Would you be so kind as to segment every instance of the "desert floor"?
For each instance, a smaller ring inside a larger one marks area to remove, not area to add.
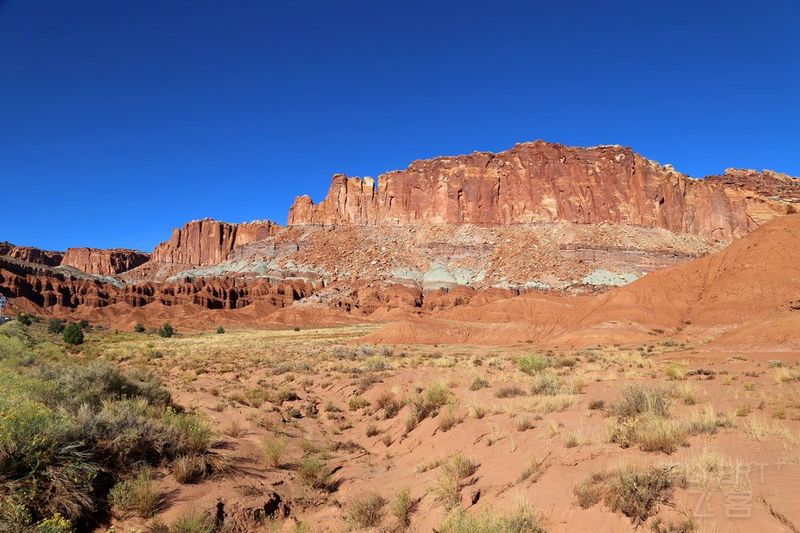
[[[187,334],[165,339],[149,334],[103,332],[89,336],[83,352],[112,360],[127,368],[143,368],[158,374],[180,405],[206,415],[215,431],[213,470],[182,484],[168,468],[158,472],[155,485],[163,500],[156,518],[117,515],[111,525],[117,530],[147,529],[155,522],[169,524],[188,513],[209,513],[251,531],[399,531],[498,531],[524,525],[523,531],[632,530],[638,527],[660,531],[796,531],[800,524],[800,353],[706,353],[694,351],[691,343],[659,341],[639,346],[599,346],[571,352],[544,351],[526,343],[505,347],[435,346],[377,346],[358,342],[376,326],[350,326],[341,328],[292,330],[230,330],[224,333]],[[471,523],[459,510],[479,518]]]

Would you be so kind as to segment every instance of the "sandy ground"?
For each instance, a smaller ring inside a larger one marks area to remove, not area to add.
[[[217,513],[248,531],[339,531],[364,529],[347,516],[365,495],[377,492],[386,500],[371,531],[404,530],[393,510],[399,492],[407,488],[411,498],[409,531],[437,530],[451,508],[471,512],[513,513],[522,503],[537,511],[548,531],[634,531],[632,519],[601,502],[584,509],[579,505],[573,488],[594,473],[631,465],[666,467],[682,479],[640,527],[648,529],[659,519],[676,524],[692,520],[699,531],[796,531],[800,524],[800,366],[800,352],[718,353],[698,351],[692,340],[659,340],[635,345],[595,346],[577,351],[549,352],[527,343],[508,347],[424,345],[382,346],[357,341],[375,330],[374,324],[321,329],[271,331],[246,329],[162,339],[146,334],[105,334],[94,336],[85,347],[127,366],[150,369],[162,378],[180,404],[207,415],[217,434],[213,454],[228,466],[195,484],[179,484],[167,469],[157,483],[165,502],[156,520],[167,524],[192,511]],[[669,453],[609,442],[609,428],[616,420],[612,409],[625,386],[632,384],[663,391],[669,402],[669,420],[683,435]],[[442,400],[432,413],[415,423],[408,422],[415,400],[433,396],[432,389]],[[445,473],[457,455],[474,463],[474,472],[454,482]],[[118,531],[148,528],[154,520],[122,515],[111,524]],[[540,354],[552,367],[528,373],[520,370],[520,357]],[[330,475],[315,487],[302,475],[313,459]],[[275,518],[262,518],[262,511],[280,498],[283,505]],[[285,448],[278,460],[270,462],[265,444]]]

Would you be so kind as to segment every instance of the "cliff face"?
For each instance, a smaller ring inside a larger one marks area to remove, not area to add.
[[[608,223],[637,225],[662,228],[675,232],[725,240],[745,234],[767,220],[792,211],[800,181],[789,177],[781,182],[784,190],[777,199],[762,195],[768,187],[751,185],[751,178],[729,183],[723,180],[696,180],[640,156],[629,149],[617,146],[575,148],[538,141],[519,145],[498,154],[484,153],[417,161],[404,170],[381,175],[376,183],[370,178],[351,178],[335,174],[327,197],[317,205],[307,195],[297,198],[289,213],[289,225],[398,225],[467,223],[501,225],[562,220],[582,224]],[[765,182],[775,181],[772,176],[761,174],[758,178]]]
[[[60,265],[71,266],[90,274],[112,276],[127,271],[144,263],[149,259],[149,254],[132,250],[122,249],[69,248]]]
[[[0,242],[0,255],[3,255],[28,262],[50,266],[58,266],[62,261],[65,253],[58,251],[47,251],[32,247],[20,246],[16,246],[8,242]]]
[[[43,267],[0,259],[0,293],[10,298],[23,298],[44,309],[53,308],[74,309],[82,307],[99,308],[117,304],[126,304],[133,307],[139,307],[152,303],[157,303],[168,306],[195,304],[211,309],[239,309],[256,302],[266,302],[275,307],[283,307],[314,292],[314,287],[309,283],[297,280],[289,282],[271,283],[264,280],[247,280],[228,278],[185,280],[169,283],[113,284],[90,278],[79,278]]]
[[[257,240],[262,240],[275,234],[281,227],[270,221],[262,221],[239,224],[234,224],[207,219],[190,222],[179,229],[175,229],[170,239],[158,245],[153,252],[151,258],[152,262],[170,263],[191,266],[205,266],[217,264],[225,260],[233,249]]]

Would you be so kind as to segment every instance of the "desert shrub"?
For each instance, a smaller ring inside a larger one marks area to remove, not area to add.
[[[195,483],[201,480],[210,472],[211,468],[206,456],[193,454],[194,455],[183,455],[178,457],[173,461],[171,469],[172,474],[176,481],[183,484]]]
[[[401,527],[409,527],[411,520],[411,513],[413,512],[415,504],[411,498],[409,489],[403,488],[397,492],[390,505],[390,512],[397,520]]]
[[[406,422],[406,432],[410,431],[426,418],[436,416],[442,406],[446,405],[450,398],[450,391],[444,383],[436,383],[431,385],[420,394],[413,398],[410,402],[410,410]]]
[[[25,531],[53,531],[82,529],[94,514],[106,512],[111,498],[108,494],[116,479],[125,479],[127,484],[117,488],[113,499],[120,503],[133,487],[144,485],[138,477],[128,479],[137,465],[161,466],[183,455],[205,455],[212,434],[200,415],[180,412],[172,404],[169,393],[151,375],[139,372],[123,373],[102,360],[86,363],[78,358],[66,358],[63,347],[39,340],[35,330],[14,331],[5,325],[4,333],[13,331],[14,337],[0,336],[0,478],[4,481],[0,496],[0,530]]]
[[[145,332],[145,327],[143,324],[139,323],[138,323],[134,325],[133,331],[137,333],[141,333]]]
[[[33,322],[33,317],[23,312],[21,312],[16,315],[16,319],[18,323],[22,324],[24,326],[30,326]]]
[[[687,433],[683,425],[672,420],[652,415],[647,415],[639,417],[627,419],[609,424],[608,429],[608,436],[609,442],[616,443],[625,448],[635,445],[639,446],[641,450],[651,452],[660,452],[671,454],[680,446],[686,444]]]
[[[472,515],[463,510],[459,510],[449,514],[438,530],[441,533],[545,533],[546,529],[540,516],[527,506],[521,504],[515,512],[509,515],[497,515],[486,509],[478,515]]]
[[[442,472],[438,480],[434,492],[438,501],[444,505],[445,509],[450,510],[460,504],[463,481],[471,476],[476,472],[478,465],[471,460],[458,453],[449,461],[442,465]]]
[[[216,329],[216,334],[224,334],[225,332],[225,331],[224,327],[220,326],[219,325]]]
[[[384,416],[387,420],[395,417],[402,407],[402,403],[396,399],[395,395],[387,391],[379,395],[375,402],[378,408],[384,410]]]
[[[554,396],[563,392],[563,382],[559,376],[549,372],[545,372],[535,375],[531,383],[531,393],[535,395],[541,395]]]
[[[78,345],[82,344],[84,340],[84,336],[83,329],[77,324],[73,323],[66,326],[63,332],[63,338],[64,342],[70,345]]]
[[[4,398],[0,399],[0,475],[3,479],[4,490],[0,494],[0,523],[9,519],[6,514],[9,510],[16,513],[18,509],[27,513],[33,521],[50,517],[58,513],[71,520],[79,518],[93,508],[94,482],[101,468],[91,460],[91,452],[82,444],[80,428],[65,414],[52,410],[40,403],[23,398]]]
[[[455,410],[451,405],[448,409],[439,416],[439,429],[445,432],[449,431],[451,429],[456,425],[461,422],[462,419],[456,415]]]
[[[372,437],[378,435],[380,432],[379,428],[374,424],[369,424],[366,429],[365,434],[368,437]]]
[[[346,511],[346,521],[353,526],[360,528],[372,528],[378,526],[383,519],[384,509],[386,501],[380,494],[373,492],[369,492],[355,497],[349,504]]]
[[[209,514],[193,512],[182,516],[175,521],[169,528],[169,533],[215,533],[216,529],[215,523],[213,519]]]
[[[55,334],[60,334],[64,332],[65,326],[65,320],[53,318],[48,321],[48,333]]]
[[[489,387],[490,385],[489,381],[484,378],[480,376],[475,376],[471,384],[470,385],[469,390],[474,391]]]
[[[517,367],[524,373],[530,375],[534,375],[554,365],[552,358],[537,355],[521,356],[517,361]]]
[[[500,398],[511,398],[515,397],[524,396],[527,394],[522,388],[515,385],[511,385],[513,386],[502,387],[495,392],[495,397]]]
[[[148,468],[143,468],[135,477],[121,482],[115,485],[108,496],[113,509],[119,516],[124,516],[130,512],[142,518],[149,518],[155,515],[158,509],[161,497],[154,488],[152,471]]]
[[[356,395],[350,398],[348,402],[348,407],[350,411],[355,411],[369,406],[370,402],[361,396]]]
[[[659,389],[646,389],[640,386],[632,384],[628,384],[621,388],[621,398],[611,406],[611,413],[621,419],[633,418],[646,413],[650,413],[656,416],[665,417],[669,416],[669,396],[666,391]]]
[[[172,325],[168,323],[163,324],[157,331],[158,335],[163,338],[169,338],[173,336],[176,332]]]
[[[322,490],[327,489],[331,483],[332,470],[328,466],[322,459],[316,456],[309,456],[304,458],[299,465],[298,472],[301,480],[307,485],[312,488]]]
[[[675,522],[665,523],[660,517],[656,517],[651,525],[651,530],[655,533],[695,533],[697,530],[697,525],[692,518]]]
[[[619,444],[624,448],[637,445],[644,451],[671,453],[679,446],[686,444],[687,431],[684,425],[669,419],[669,400],[667,391],[647,389],[634,385],[627,385],[622,388],[622,397],[611,406],[611,412],[617,415],[617,420],[608,425],[608,441]]]
[[[282,464],[282,460],[287,450],[288,442],[284,437],[266,437],[262,442],[262,456],[265,463],[269,466],[275,468],[279,468]]]
[[[657,467],[645,468],[636,468],[630,467],[594,474],[575,486],[573,491],[581,508],[589,508],[602,500],[609,509],[627,516],[635,526],[639,527],[658,511],[658,504],[667,504],[676,485],[680,481],[670,469]]]
[[[601,399],[591,400],[588,406],[589,410],[600,410],[602,411],[605,407],[605,401]]]
[[[682,380],[686,379],[686,374],[687,370],[685,366],[679,363],[674,363],[674,362],[667,365],[665,372],[667,376],[670,380]]]

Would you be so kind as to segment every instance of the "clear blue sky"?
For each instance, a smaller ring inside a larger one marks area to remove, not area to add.
[[[293,197],[307,192],[320,201],[334,172],[364,176],[404,167],[413,159],[481,150],[501,151],[520,141],[541,139],[575,145],[622,144],[696,177],[720,172],[726,167],[770,168],[800,176],[800,1],[735,1],[402,2],[138,0],[0,0],[0,176],[3,205],[0,240],[55,249],[78,246],[151,248],[187,220],[206,217],[235,221],[269,218],[284,223]]]

